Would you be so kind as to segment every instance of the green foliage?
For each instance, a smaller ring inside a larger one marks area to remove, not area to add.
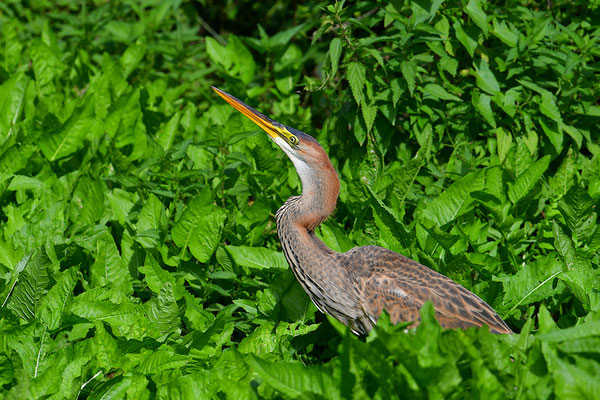
[[[599,78],[599,1],[552,2],[426,1],[296,2],[281,0],[267,8],[260,2],[165,1],[55,2],[10,0],[0,7],[0,398],[578,398],[600,398],[600,232],[597,207],[600,203]],[[209,85],[219,86],[276,120],[314,135],[327,151],[342,180],[337,210],[316,232],[336,252],[360,245],[378,244],[410,257],[456,280],[493,306],[517,334],[494,336],[485,329],[441,330],[429,304],[422,309],[422,324],[416,329],[391,325],[385,313],[367,339],[354,337],[345,327],[317,312],[285,263],[275,231],[274,211],[302,187],[291,163],[266,135],[213,94]]]

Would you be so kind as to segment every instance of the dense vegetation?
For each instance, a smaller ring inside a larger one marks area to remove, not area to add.
[[[8,0],[0,8],[0,398],[227,398],[231,399],[278,398],[600,398],[600,229],[597,222],[600,199],[600,1],[443,1],[275,2],[89,1]],[[302,187],[290,161],[263,133],[213,93],[209,85],[220,87],[280,122],[314,135],[327,151],[343,182],[336,212],[317,231],[331,248],[343,252],[357,245],[376,244],[398,251],[456,280],[492,305],[517,334],[492,336],[486,329],[442,330],[428,305],[422,309],[423,323],[416,329],[390,325],[385,315],[367,339],[353,336],[345,327],[317,312],[285,263],[275,231],[274,212]]]

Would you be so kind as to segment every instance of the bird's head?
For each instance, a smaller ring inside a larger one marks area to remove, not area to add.
[[[266,132],[269,136],[287,155],[293,163],[297,172],[301,179],[303,187],[303,194],[315,195],[329,199],[333,198],[333,206],[337,199],[339,188],[339,180],[337,174],[324,150],[317,140],[305,133],[277,122],[259,112],[233,96],[217,88],[211,88],[232,106],[239,111]]]

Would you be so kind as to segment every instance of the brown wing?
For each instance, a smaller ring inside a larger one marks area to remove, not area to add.
[[[513,333],[510,329],[493,309],[477,296],[452,280],[420,264],[399,254],[377,246],[366,246],[350,250],[346,255],[351,264],[357,263],[356,270],[360,277],[358,282],[362,293],[362,305],[366,316],[358,325],[366,325],[367,331],[385,308],[390,315],[392,322],[414,321],[418,323],[420,316],[420,309],[426,300],[431,300],[436,311],[436,318],[444,328],[466,328],[472,326],[488,325],[492,333]]]

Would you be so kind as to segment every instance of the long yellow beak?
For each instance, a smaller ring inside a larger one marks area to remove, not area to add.
[[[262,129],[273,138],[281,137],[290,143],[290,137],[293,136],[286,128],[286,127],[257,111],[243,102],[231,95],[215,87],[211,86],[214,91],[227,102],[237,110],[239,111]]]

